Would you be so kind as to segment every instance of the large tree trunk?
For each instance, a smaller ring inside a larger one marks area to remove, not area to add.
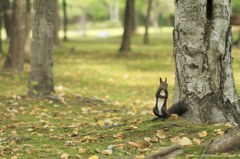
[[[59,11],[58,13],[59,8],[58,4],[58,0],[54,0],[54,44],[55,46],[59,46],[59,38],[58,34],[59,30]]]
[[[63,7],[64,21],[64,39],[62,40],[67,41],[68,40],[67,37],[67,17],[66,8],[66,4],[65,0],[63,0]]]
[[[4,65],[2,70],[5,71],[16,71],[18,72],[23,70],[24,56],[24,48],[26,32],[26,0],[14,0],[13,3],[13,11],[12,24],[11,31],[10,46],[7,58]]]
[[[131,41],[132,28],[133,24],[134,8],[134,0],[126,0],[125,16],[124,23],[124,31],[122,40],[122,44],[120,50],[121,51],[131,51],[130,44],[131,46],[131,42],[130,39]]]
[[[30,60],[31,53],[30,52],[30,44],[31,40],[30,39],[31,23],[31,5],[30,0],[27,0],[26,13],[26,35],[24,47],[24,59],[26,59]]]
[[[175,9],[174,44],[174,56],[176,65],[175,82],[174,94],[173,99],[173,103],[180,101],[184,101],[190,104],[190,110],[183,116],[186,118],[197,123],[205,123],[208,119],[211,123],[232,122],[239,122],[239,100],[235,87],[233,75],[231,51],[232,40],[230,20],[230,0],[201,0],[197,1],[189,0],[175,0]]]
[[[81,23],[82,35],[85,36],[86,36],[86,11],[84,8],[82,11],[81,19]]]
[[[34,0],[33,14],[32,23],[32,46],[31,53],[32,51],[31,60],[31,67],[28,87],[29,89],[28,94],[31,96],[40,96],[49,95],[54,92],[53,77],[52,69],[53,63],[53,56],[52,58],[53,51],[52,46],[53,48],[53,33],[54,5],[54,1],[44,0]]]
[[[8,0],[1,0],[3,1],[2,3],[3,17],[6,31],[8,39],[10,37],[11,25],[11,19],[12,15],[11,13],[12,11],[10,5],[10,1]]]
[[[151,8],[152,0],[149,0],[148,8],[147,15],[145,19],[145,30],[144,39],[143,43],[145,44],[149,44],[148,31],[149,22],[150,16],[150,12]]]

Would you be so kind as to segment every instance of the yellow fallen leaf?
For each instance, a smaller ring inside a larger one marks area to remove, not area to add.
[[[90,151],[89,149],[81,149],[77,152],[82,153],[84,153]]]
[[[224,132],[222,131],[218,131],[217,134],[223,136],[224,134]]]
[[[16,143],[13,139],[9,144],[10,146],[11,144],[11,146],[16,144]]]
[[[171,114],[170,118],[177,120],[178,119],[178,115],[176,114]]]
[[[198,134],[200,137],[204,137],[207,136],[207,132],[205,131],[201,131],[203,132],[199,132]]]
[[[202,144],[201,143],[201,140],[194,138],[193,137],[193,142],[197,144],[198,145]]]
[[[106,118],[110,117],[111,115],[109,112],[106,116]]]
[[[99,159],[99,156],[95,155],[92,156],[87,159]]]
[[[98,126],[104,126],[105,125],[104,121],[99,120],[99,121],[96,122],[100,125]]]

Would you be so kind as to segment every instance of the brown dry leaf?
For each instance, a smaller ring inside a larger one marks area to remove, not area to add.
[[[140,153],[142,154],[146,152],[152,150],[147,148],[146,148],[144,149],[139,149]]]
[[[155,135],[150,141],[150,142],[154,142],[157,143],[158,141],[158,139]]]
[[[178,115],[176,114],[171,114],[170,118],[177,120],[178,119]]]
[[[19,157],[17,156],[12,156],[11,159],[17,159]]]
[[[65,136],[61,136],[60,135],[59,140],[65,140]]]
[[[201,143],[201,140],[194,138],[193,137],[193,142],[197,144],[198,145],[202,144]]]
[[[150,142],[151,140],[151,138],[150,137],[146,137],[145,136],[144,141]]]
[[[46,155],[38,155],[38,157],[42,158],[46,157]]]
[[[180,141],[180,137],[178,136],[172,136],[174,137],[170,138],[170,141],[173,143],[179,143]]]
[[[61,159],[68,159],[69,158],[69,154],[65,153],[64,152],[61,156]]]
[[[80,153],[84,153],[90,151],[89,149],[81,149],[77,152]]]
[[[7,147],[2,150],[4,151],[12,151],[14,149]]]
[[[112,155],[112,151],[110,150],[105,150],[100,152],[100,153],[107,155]]]
[[[145,141],[147,142],[142,142],[142,145],[146,148],[150,146],[151,145],[149,140],[149,142]]]
[[[207,132],[205,131],[201,131],[203,132],[199,132],[198,134],[200,137],[204,137],[207,136]]]
[[[112,136],[115,138],[120,138],[118,139],[124,138],[123,134],[121,132],[115,135]]]
[[[102,135],[101,133],[97,135],[99,136],[97,137],[102,138],[104,138],[108,135]]]
[[[121,150],[123,149],[125,144],[121,144],[119,145],[118,146],[117,144],[116,149]]]
[[[137,142],[129,142],[129,146],[130,145],[137,148],[141,147],[141,143]]]
[[[163,131],[164,130],[158,130],[156,134],[157,137],[161,139],[166,138],[166,136]]]
[[[179,142],[180,145],[185,146],[189,145],[193,145],[193,144],[189,138],[185,137],[183,137]]]
[[[166,128],[161,129],[164,131],[168,131],[170,129],[166,127]]]
[[[92,156],[87,159],[99,159],[99,156],[95,155]]]

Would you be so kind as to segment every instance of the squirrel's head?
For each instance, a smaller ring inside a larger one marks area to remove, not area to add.
[[[167,83],[167,79],[166,77],[164,83],[160,77],[160,86],[159,87],[164,90],[167,90],[168,85]]]

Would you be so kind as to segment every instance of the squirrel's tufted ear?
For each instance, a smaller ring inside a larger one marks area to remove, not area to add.
[[[160,77],[160,83],[162,83],[162,79]]]
[[[165,82],[167,82],[167,78],[165,78]]]

